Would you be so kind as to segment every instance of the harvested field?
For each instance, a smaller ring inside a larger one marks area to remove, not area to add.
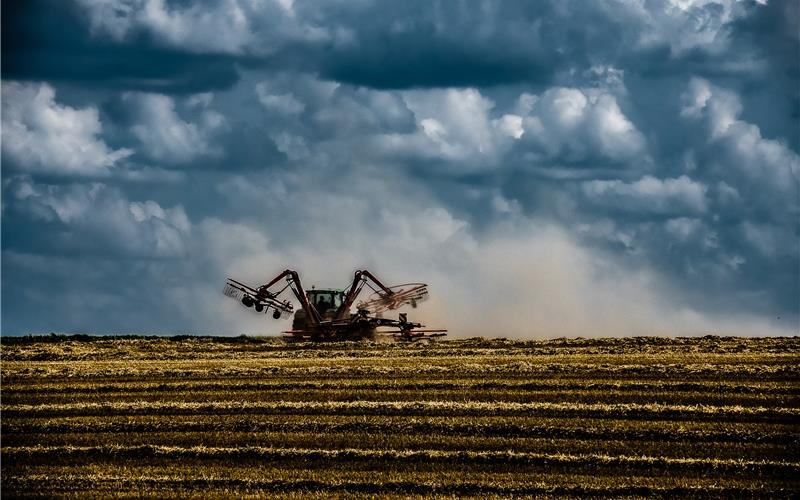
[[[149,496],[163,498],[348,496],[363,497],[467,496],[796,497],[800,492],[800,338],[677,338],[582,339],[516,342],[478,339],[417,345],[358,343],[307,345],[257,338],[7,338],[2,338],[2,497],[68,498]]]

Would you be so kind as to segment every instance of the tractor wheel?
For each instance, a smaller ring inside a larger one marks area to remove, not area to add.
[[[375,327],[371,326],[366,326],[358,331],[354,339],[354,340],[358,340],[375,341],[377,338],[377,333]]]
[[[298,309],[295,313],[293,318],[292,329],[295,330],[302,330],[306,328],[306,312],[302,309]]]

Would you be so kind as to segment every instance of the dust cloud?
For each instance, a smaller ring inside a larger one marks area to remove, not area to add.
[[[795,335],[792,330],[753,315],[724,316],[697,310],[673,298],[675,294],[654,271],[644,268],[635,268],[624,261],[582,246],[558,226],[537,224],[524,231],[511,230],[478,240],[465,231],[456,231],[440,244],[401,247],[386,241],[361,246],[357,256],[355,249],[327,249],[323,260],[313,246],[299,247],[293,250],[261,251],[235,261],[228,260],[228,274],[253,283],[266,281],[286,267],[298,269],[305,287],[347,287],[355,269],[368,268],[388,284],[422,281],[429,283],[430,297],[416,309],[408,308],[409,318],[432,327],[448,328],[450,338],[485,337],[529,338],[630,336],[637,335],[687,336],[712,334],[733,335]],[[213,327],[234,334],[277,334],[291,326],[287,316],[277,321],[266,315],[258,315],[225,298],[215,289],[208,289],[199,300],[207,305],[201,328]]]

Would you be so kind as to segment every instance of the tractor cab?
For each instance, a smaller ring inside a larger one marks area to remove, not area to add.
[[[326,316],[327,311],[334,311],[341,306],[343,298],[343,293],[341,290],[331,289],[314,289],[307,291],[307,297],[310,304],[314,306],[321,316]]]

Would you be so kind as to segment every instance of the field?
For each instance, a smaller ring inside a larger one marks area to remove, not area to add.
[[[476,339],[417,345],[361,343],[298,345],[265,338],[17,338],[2,338],[2,497],[261,497],[346,496],[364,497],[499,496],[752,497],[779,498],[800,496],[800,338],[689,338],[567,339],[521,342]]]

